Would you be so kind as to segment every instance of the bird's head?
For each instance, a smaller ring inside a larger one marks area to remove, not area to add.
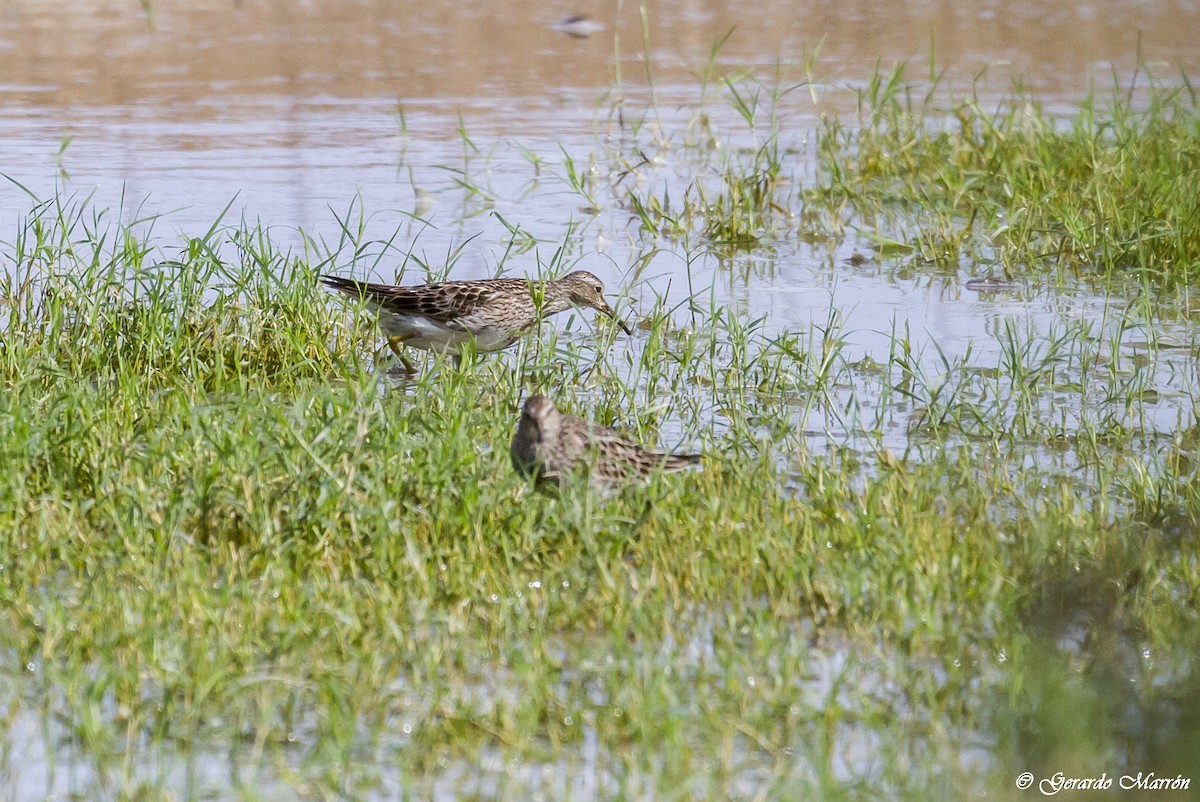
[[[578,306],[592,308],[612,319],[626,334],[633,334],[627,323],[618,319],[615,312],[604,296],[605,289],[603,283],[592,273],[585,271],[577,271],[569,274],[561,280],[561,286],[566,290],[566,294],[570,301]]]

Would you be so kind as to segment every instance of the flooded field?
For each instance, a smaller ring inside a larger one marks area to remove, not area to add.
[[[0,6],[0,454],[11,470],[0,482],[1,799],[791,798],[1029,798],[1019,777],[1180,777],[1192,785],[1120,785],[1132,798],[1193,798],[1200,776],[1196,521],[1200,518],[1196,277],[1200,274],[1200,130],[1191,80],[1200,72],[1200,9],[1186,4],[703,4],[510,4],[501,12],[470,4],[163,2],[10,0]],[[455,367],[420,354],[421,374],[399,379],[374,321],[318,285],[321,272],[387,282],[560,275],[574,268],[596,273],[632,336],[584,311],[564,313],[509,350]],[[584,493],[536,494],[509,469],[508,446],[521,400],[534,392],[659,448],[706,454],[703,469],[602,500]]]

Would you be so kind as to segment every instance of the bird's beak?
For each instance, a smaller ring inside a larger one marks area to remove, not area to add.
[[[633,331],[625,321],[618,319],[618,318],[614,310],[605,302],[603,306],[599,308],[599,311],[607,316],[622,329],[626,335],[632,335]]]

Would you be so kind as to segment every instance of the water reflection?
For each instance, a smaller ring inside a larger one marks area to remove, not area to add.
[[[498,6],[441,2],[399,4],[378,0],[270,3],[259,0],[150,0],[144,3],[98,0],[73,3],[68,11],[48,0],[23,0],[0,8],[0,69],[9,101],[31,106],[162,104],[213,96],[256,95],[417,98],[517,98],[609,85],[615,73],[614,54],[626,80],[641,81],[642,24],[640,4],[590,1],[562,8],[523,0]],[[1046,93],[1085,91],[1095,69],[1131,70],[1138,56],[1194,71],[1200,62],[1194,47],[1200,12],[1194,5],[1148,2],[1097,3],[1084,0],[1051,6],[1031,0],[1003,4],[982,0],[947,5],[938,3],[705,2],[674,0],[645,6],[657,78],[668,83],[689,82],[710,57],[712,45],[733,31],[719,57],[725,64],[763,66],[792,61],[820,46],[825,70],[838,77],[860,77],[865,66],[925,56],[932,42],[939,62],[967,80],[985,67],[1012,71]],[[569,38],[560,32],[572,16],[589,23],[590,38]]]

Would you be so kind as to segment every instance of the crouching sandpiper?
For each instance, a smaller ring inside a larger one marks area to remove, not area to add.
[[[644,481],[657,472],[673,472],[701,462],[701,455],[660,453],[646,449],[614,430],[559,411],[550,399],[542,395],[534,395],[526,401],[510,451],[512,462],[518,472],[535,480],[537,484],[566,484],[574,474],[586,473],[590,485],[597,490],[610,491],[628,481]]]

